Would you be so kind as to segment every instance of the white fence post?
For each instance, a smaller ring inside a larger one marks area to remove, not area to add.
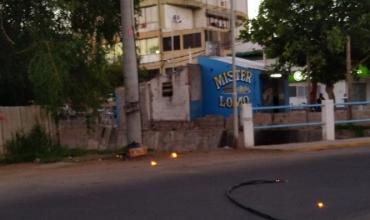
[[[242,112],[241,117],[242,115],[243,131],[244,143],[244,147],[254,147],[255,143],[254,142],[254,133],[253,114],[252,105],[250,104],[242,104]]]
[[[331,140],[335,140],[335,123],[334,108],[334,104],[333,100],[323,100],[322,103],[322,121],[323,125],[322,126],[322,130],[323,140],[327,140],[327,141]]]

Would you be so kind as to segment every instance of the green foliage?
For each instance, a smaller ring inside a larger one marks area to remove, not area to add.
[[[105,52],[100,48],[94,48],[87,44],[82,40],[76,40],[72,41],[57,43],[45,42],[41,44],[30,63],[29,72],[29,76],[34,88],[36,102],[43,104],[53,112],[57,112],[58,107],[68,102],[74,109],[83,111],[89,109],[95,109],[99,106],[101,99],[112,90],[106,70],[107,64],[104,59]],[[48,63],[51,65],[42,65]]]
[[[118,59],[107,66],[107,72],[109,80],[109,82],[112,82],[112,85],[114,88],[119,87],[123,85],[124,79],[122,71],[123,67],[122,66],[121,57],[118,58]]]
[[[370,35],[370,10],[370,1],[366,0],[353,1],[351,0],[330,0],[326,1],[318,0],[264,0],[260,7],[258,17],[245,23],[245,28],[241,34],[241,39],[248,40],[259,43],[264,46],[269,57],[278,57],[279,61],[277,69],[283,70],[293,66],[305,66],[310,63],[310,75],[313,81],[320,82],[331,85],[340,80],[345,78],[345,54],[346,36],[351,36],[353,44],[353,58],[354,66],[362,62],[368,62]]]
[[[112,85],[114,88],[119,87],[123,85],[124,79],[122,71],[123,67],[122,68],[122,63],[121,61],[122,57],[118,57],[117,60],[111,63],[107,66],[107,73],[109,81],[112,82]],[[139,68],[138,72],[139,78],[139,82],[142,82],[147,81],[153,78],[154,76],[153,74],[149,74],[151,73],[147,70],[143,68]]]
[[[119,38],[120,18],[120,2],[116,0],[34,0],[30,1],[8,0],[1,0],[0,5],[0,61],[1,65],[0,72],[0,105],[12,106],[17,105],[26,105],[34,103],[47,107],[55,116],[59,107],[63,104],[67,103],[77,110],[84,111],[96,108],[104,100],[104,96],[112,92],[117,83],[116,77],[109,74],[109,65],[106,60],[106,45],[112,45],[118,42]],[[139,1],[135,0],[136,7]]]
[[[68,156],[79,156],[83,155],[86,151],[75,149],[68,149],[57,144],[47,135],[45,131],[41,126],[38,125],[33,127],[31,131],[27,134],[19,132],[9,141],[5,145],[6,152],[2,161],[6,163],[32,162],[36,161],[43,162],[53,162],[58,161]]]

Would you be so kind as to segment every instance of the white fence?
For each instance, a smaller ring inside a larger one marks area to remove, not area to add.
[[[288,128],[298,127],[317,126],[321,126],[322,130],[322,140],[331,141],[335,140],[335,125],[338,124],[366,123],[370,122],[369,114],[365,115],[357,114],[358,115],[362,115],[357,119],[349,119],[345,120],[341,119],[340,115],[336,115],[335,107],[348,107],[357,105],[360,106],[369,105],[370,102],[352,102],[336,104],[333,103],[333,100],[323,100],[321,104],[306,105],[294,106],[279,106],[257,107],[253,108],[251,104],[243,104],[242,107],[241,121],[243,126],[244,147],[254,147],[255,145],[254,134],[256,129],[265,129]],[[306,108],[313,109],[320,109],[321,113],[321,120],[316,121],[312,122],[301,123],[285,124],[276,124],[262,125],[262,126],[254,124],[253,115],[253,111],[266,110],[284,109],[290,111],[295,108],[296,109]],[[368,112],[367,109],[363,111]]]

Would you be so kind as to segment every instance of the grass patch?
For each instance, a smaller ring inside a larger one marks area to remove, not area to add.
[[[72,157],[81,156],[87,154],[87,151],[82,149],[70,149],[60,145],[53,141],[50,137],[40,125],[35,125],[29,133],[19,132],[16,133],[11,140],[8,141],[5,145],[5,153],[1,159],[0,157],[0,163],[10,163],[33,162],[37,162],[46,163],[59,161],[66,157]]]

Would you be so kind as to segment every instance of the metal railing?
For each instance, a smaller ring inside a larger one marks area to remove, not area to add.
[[[350,124],[364,122],[370,122],[370,118],[365,118],[367,119],[355,119],[339,120],[335,120],[335,124]],[[347,110],[350,106],[365,105],[369,105],[370,103],[370,101],[358,101],[356,102],[352,102],[336,103],[335,106],[347,106]]]
[[[255,130],[262,129],[290,128],[304,127],[311,126],[322,126],[322,134],[323,140],[335,140],[335,124],[346,124],[366,122],[370,122],[370,118],[360,118],[341,120],[335,120],[335,109],[339,106],[341,106],[337,109],[343,109],[343,106],[347,106],[347,111],[351,106],[360,105],[370,105],[370,101],[358,102],[350,102],[340,103],[334,104],[332,100],[323,100],[323,104],[308,104],[292,106],[291,105],[275,106],[252,107],[252,104],[242,104],[242,121],[244,129],[244,142],[247,147],[254,146],[254,134]],[[261,112],[267,110],[276,110],[281,109],[288,110],[284,112],[289,112],[294,109],[303,109],[316,110],[320,109],[321,115],[321,121],[316,121],[301,123],[272,124],[264,125],[259,125],[255,126],[253,120],[253,112]]]
[[[287,105],[273,106],[269,106],[253,107],[253,111],[266,110],[284,109],[290,109],[288,110],[295,109],[313,108],[321,107],[323,105],[321,104],[302,104],[300,105]]]

